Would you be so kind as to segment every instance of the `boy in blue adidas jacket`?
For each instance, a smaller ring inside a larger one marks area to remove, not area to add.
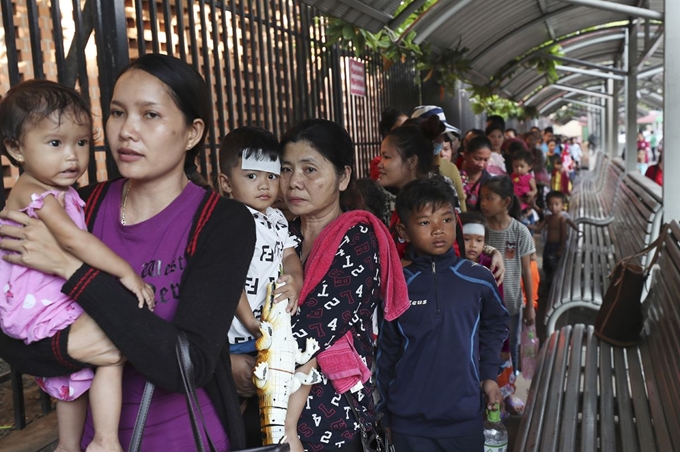
[[[449,184],[439,178],[414,180],[403,187],[396,200],[396,209],[401,222],[398,226],[400,234],[410,245],[412,263],[404,268],[411,306],[400,318],[392,322],[382,321],[378,343],[377,380],[381,398],[379,410],[384,413],[383,423],[391,432],[396,452],[427,452],[482,451],[484,442],[483,427],[485,403],[489,408],[503,400],[496,379],[500,364],[501,347],[508,333],[508,313],[501,300],[494,277],[488,269],[456,255],[452,247],[456,236],[455,196]]]

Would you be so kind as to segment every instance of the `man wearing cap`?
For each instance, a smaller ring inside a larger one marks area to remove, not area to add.
[[[435,165],[438,166],[440,174],[447,177],[452,181],[460,202],[462,211],[466,212],[465,195],[462,180],[458,169],[455,164],[445,159],[441,158],[440,154],[443,146],[445,135],[448,135],[452,141],[460,137],[460,130],[447,122],[446,117],[442,108],[434,105],[424,105],[416,107],[412,113],[411,118],[424,120],[434,115],[438,116],[440,120],[445,126],[445,131],[434,141]]]

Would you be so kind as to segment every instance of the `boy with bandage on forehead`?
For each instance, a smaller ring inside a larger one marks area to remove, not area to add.
[[[243,293],[229,332],[230,352],[238,354],[255,352],[255,339],[260,336],[259,321],[266,296],[268,283],[277,280],[278,286],[274,293],[279,300],[288,299],[288,313],[296,310],[303,279],[302,265],[295,251],[296,239],[289,234],[287,221],[281,211],[271,207],[277,199],[279,188],[280,162],[281,151],[279,143],[273,134],[261,128],[246,126],[234,130],[224,137],[220,147],[219,158],[220,169],[219,180],[220,189],[231,198],[246,205],[255,220],[257,237],[255,251],[249,268]],[[278,276],[282,265],[284,274]]]

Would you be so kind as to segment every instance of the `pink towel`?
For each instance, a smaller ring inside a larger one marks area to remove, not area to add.
[[[381,295],[383,302],[382,306],[385,319],[391,321],[399,317],[410,305],[406,283],[403,274],[402,265],[393,240],[386,226],[376,217],[367,211],[357,210],[344,213],[324,228],[316,240],[305,265],[306,272],[299,300],[299,305],[303,304],[309,294],[325,277],[335,257],[335,253],[328,250],[337,250],[347,231],[353,226],[359,223],[367,223],[372,226],[378,241],[379,255],[381,268],[380,275]]]
[[[320,368],[332,384],[338,394],[342,394],[353,388],[358,382],[365,383],[371,378],[371,372],[364,363],[353,345],[352,331],[348,331],[344,336],[337,341],[328,349],[318,355],[317,360]]]
[[[306,272],[300,297],[300,305],[304,302],[309,294],[325,278],[336,254],[328,250],[337,250],[346,232],[353,226],[359,223],[368,223],[373,227],[378,243],[381,271],[381,293],[384,316],[388,321],[398,318],[410,305],[407,288],[400,259],[393,240],[386,226],[375,216],[365,211],[358,210],[345,213],[326,226],[316,240],[305,265]],[[319,366],[328,379],[330,379],[336,391],[341,394],[351,389],[359,382],[364,383],[371,377],[371,372],[366,366],[353,345],[352,329],[330,347],[316,356]]]

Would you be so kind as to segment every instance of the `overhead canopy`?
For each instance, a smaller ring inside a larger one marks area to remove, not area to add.
[[[303,0],[303,2],[315,7],[329,15],[340,18],[359,27],[363,28],[371,32],[376,33],[386,25],[390,20],[402,2],[401,0]]]
[[[584,74],[583,70],[595,70],[589,63],[605,66],[619,65],[623,61],[628,21],[642,13],[653,19],[660,19],[664,10],[664,0],[603,0],[596,2],[589,0],[439,0],[414,23],[412,30],[416,32],[416,42],[428,42],[440,50],[461,47],[469,48],[468,56],[472,59],[472,82],[482,84],[488,82],[502,67],[516,58],[543,52],[540,47],[554,43],[560,44],[566,57],[577,61],[560,61],[560,85],[601,92],[606,80],[600,76]],[[502,85],[501,95],[539,107],[546,115],[566,103],[557,99],[583,101],[591,96],[553,86],[540,88],[546,84],[546,78],[531,68],[520,66],[510,80]],[[639,98],[644,107],[659,108],[662,102],[663,64],[662,27],[659,20],[647,30],[640,28],[638,48],[640,57],[646,57],[639,70]],[[332,15],[372,31],[376,31],[388,24],[401,2],[390,0],[301,0]],[[610,10],[585,6],[581,3],[599,3]],[[579,73],[568,71],[567,67],[582,69]],[[618,75],[625,74],[626,65],[622,65]],[[648,8],[630,12],[630,8]],[[605,29],[592,29],[609,24]]]
[[[533,71],[524,71],[510,81],[506,88],[515,94],[516,98],[524,101],[529,105],[536,105],[542,113],[548,114],[571,100],[585,101],[589,98],[597,97],[606,90],[606,82],[607,78],[623,81],[624,76],[615,70],[615,66],[620,60],[626,43],[627,29],[624,25],[587,32],[560,41],[565,58],[559,68],[560,79],[555,84],[546,86],[545,77]],[[639,102],[643,108],[644,115],[649,109],[659,109],[663,107],[662,87],[663,83],[663,49],[662,36],[663,30],[661,26],[651,26],[648,36],[644,31],[638,32],[638,61],[645,59],[639,66],[638,83]],[[591,67],[581,67],[570,59],[575,59],[603,67],[599,70]],[[591,96],[586,93],[564,90],[565,86],[578,88],[595,92]],[[614,68],[614,71],[606,71],[607,67]]]

